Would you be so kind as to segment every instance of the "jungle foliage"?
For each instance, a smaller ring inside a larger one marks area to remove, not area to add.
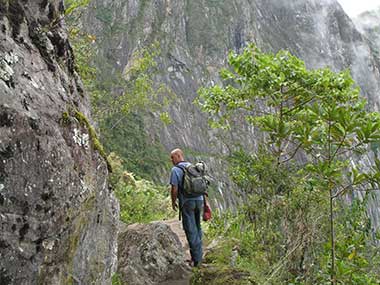
[[[370,224],[365,205],[370,200],[380,181],[380,161],[369,154],[369,145],[380,140],[380,114],[367,111],[366,104],[348,71],[335,73],[328,69],[307,70],[303,61],[284,50],[275,54],[267,54],[250,44],[241,54],[230,53],[228,57],[229,68],[221,70],[220,75],[224,84],[200,89],[198,103],[204,111],[209,113],[211,126],[227,129],[233,128],[233,116],[244,116],[248,124],[253,125],[260,140],[258,148],[254,153],[241,149],[231,157],[231,176],[238,186],[245,191],[247,203],[234,215],[226,213],[214,221],[210,231],[213,236],[220,235],[236,241],[238,249],[237,265],[249,270],[259,284],[355,284],[377,284],[380,279],[379,266],[380,259],[374,241],[375,234]],[[231,259],[220,258],[225,262]]]
[[[122,161],[115,153],[111,153],[108,157],[108,160],[111,164],[113,171],[110,177],[110,181],[120,204],[120,220],[126,224],[139,223],[147,223],[152,221],[163,220],[169,218],[173,218],[175,213],[171,210],[170,205],[171,205],[169,192],[167,187],[156,185],[151,181],[143,179],[135,179],[133,173],[127,171],[123,166]]]

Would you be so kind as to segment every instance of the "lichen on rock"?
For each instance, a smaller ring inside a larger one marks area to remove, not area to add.
[[[2,80],[6,83],[8,87],[14,87],[13,79],[14,73],[14,71],[11,66],[18,62],[18,56],[10,52],[4,55],[0,55],[0,80]]]

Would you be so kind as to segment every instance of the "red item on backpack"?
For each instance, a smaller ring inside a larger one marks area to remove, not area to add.
[[[205,201],[204,204],[203,219],[203,221],[207,221],[211,219],[212,215],[212,212],[210,207]]]

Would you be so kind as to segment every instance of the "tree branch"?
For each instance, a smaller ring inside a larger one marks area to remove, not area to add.
[[[299,143],[293,153],[290,157],[282,161],[280,161],[280,165],[282,163],[285,163],[293,159],[296,154],[302,145],[302,143]]]

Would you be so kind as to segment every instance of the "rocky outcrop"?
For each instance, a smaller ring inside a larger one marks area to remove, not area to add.
[[[58,0],[0,0],[0,274],[0,284],[110,284],[112,274],[116,266],[118,203],[109,189],[107,179],[108,174],[106,162],[99,153],[100,147],[89,123],[90,115],[88,102],[80,81],[74,69],[74,57],[64,27],[62,18],[63,2]]]
[[[185,264],[184,252],[180,241],[177,235],[172,231],[168,225],[162,222],[154,222],[146,225],[140,224],[134,224],[124,228],[119,235],[119,245],[118,254],[119,262],[117,272],[122,284],[146,285],[153,284],[158,284],[165,281],[182,279],[189,274],[189,267]]]

